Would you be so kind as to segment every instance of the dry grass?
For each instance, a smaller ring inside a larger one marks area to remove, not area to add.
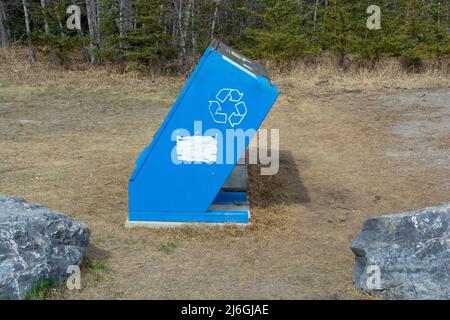
[[[449,70],[441,70],[430,66],[420,73],[414,73],[408,72],[403,69],[398,61],[394,60],[390,60],[379,63],[375,68],[364,68],[354,69],[344,72],[334,64],[326,61],[319,64],[307,65],[306,64],[298,65],[290,71],[286,73],[277,73],[274,78],[275,82],[279,83],[287,87],[293,87],[307,93],[335,92],[354,91],[367,91],[383,89],[404,89],[431,88],[446,88],[450,86],[450,74]]]
[[[345,73],[336,64],[332,58],[326,56],[321,58],[319,62],[314,64],[302,63],[292,64],[291,68],[284,68],[270,67],[274,82],[286,88],[294,88],[306,93],[337,92],[360,90],[436,88],[446,88],[450,86],[450,64],[444,64],[443,68],[439,69],[430,64],[420,73],[413,73],[405,71],[398,60],[389,60],[381,62],[374,68],[361,67],[361,68],[352,67]],[[98,66],[92,66],[88,64],[73,64],[72,68],[68,69],[48,65],[44,56],[38,57],[40,62],[35,65],[29,63],[27,51],[23,48],[16,47],[0,50],[0,78],[12,83],[32,85],[58,83],[63,83],[83,88],[113,88],[119,86],[132,92],[138,92],[144,86],[148,88],[159,89],[175,94],[180,88],[180,84],[185,80],[185,76],[162,76],[149,73],[144,74],[139,72],[133,71],[122,72],[122,69],[110,65]]]
[[[31,87],[57,85],[63,84],[66,86],[72,86],[81,89],[117,89],[119,86],[121,90],[131,93],[137,93],[141,92],[143,88],[154,91],[164,91],[165,93],[174,94],[179,90],[183,77],[167,76],[161,76],[150,74],[143,74],[131,71],[124,73],[120,73],[117,69],[110,65],[100,66],[93,66],[89,64],[82,64],[76,65],[71,69],[64,69],[61,67],[48,65],[42,57],[38,57],[38,63],[32,66],[28,59],[27,52],[21,48],[10,48],[8,49],[0,49],[0,80],[10,84],[14,84],[27,85]]]

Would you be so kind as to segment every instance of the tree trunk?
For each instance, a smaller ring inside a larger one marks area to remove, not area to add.
[[[60,6],[56,7],[56,15],[58,23],[58,25],[60,32],[60,36],[63,37],[65,36],[64,30],[60,14]]]
[[[314,22],[313,28],[316,29],[317,17],[318,6],[319,4],[319,0],[315,0],[314,10],[313,17],[313,24]]]
[[[196,19],[195,14],[195,0],[190,0],[190,4],[189,6],[190,10],[191,22],[191,35],[192,53],[192,57],[193,63],[194,65],[195,61],[197,54],[197,37],[195,19]]]
[[[120,0],[120,18],[119,25],[120,41],[120,45],[119,43],[120,48],[124,48],[125,44],[124,45],[123,39],[127,32],[128,31],[133,29],[132,7],[132,5],[131,0]]]
[[[45,10],[46,4],[45,0],[41,0],[40,3],[41,1],[41,6],[43,10],[44,16],[44,30],[46,34],[49,34],[49,25],[47,19],[45,17],[46,13]]]
[[[211,24],[210,35],[210,36],[211,41],[214,37],[216,22],[216,18],[217,20],[219,6],[220,0],[216,0],[215,5],[215,7]]]
[[[96,40],[98,48],[100,48],[101,32],[100,34],[101,18],[101,5],[100,1],[102,0],[94,0],[95,4],[96,22]]]
[[[36,63],[36,56],[33,48],[31,36],[31,32],[29,16],[26,0],[22,0],[22,4],[24,12],[25,23],[26,29],[27,38],[27,42],[29,50],[30,58],[31,63],[34,64]]]
[[[82,27],[79,29],[77,29],[77,34],[82,44],[81,52],[83,61],[85,62],[89,62],[90,61],[90,57],[89,48],[88,49],[85,45],[84,39],[84,35]]]
[[[48,34],[49,36],[50,32],[49,24],[46,18],[46,2],[45,0],[41,0],[41,5],[44,17],[44,30],[47,36]],[[50,63],[52,63],[55,61],[54,56],[54,55],[51,48],[49,46],[48,51],[48,58]]]
[[[86,0],[87,17],[89,29],[90,38],[91,56],[91,64],[95,64],[98,62],[96,57],[91,50],[100,48],[98,43],[99,37],[98,24],[99,20],[97,16],[98,14],[98,5],[97,0]]]
[[[6,13],[5,6],[2,0],[0,0],[0,48],[7,48],[9,45],[8,34],[6,30],[6,24],[5,26],[6,18]]]
[[[176,0],[173,0],[173,4],[177,15],[178,17],[178,22],[179,42],[179,46],[181,49],[180,59],[181,61],[181,66],[185,67],[186,65],[187,56],[186,49],[186,36],[187,32],[186,30],[186,26],[184,22],[184,17],[182,3],[183,5],[183,0],[179,0],[179,5],[177,6]]]

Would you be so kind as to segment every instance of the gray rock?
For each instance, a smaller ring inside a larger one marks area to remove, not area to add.
[[[389,299],[450,299],[450,202],[438,206],[392,215],[381,216],[368,219],[364,224],[362,232],[353,239],[351,247],[356,256],[356,263],[353,275],[353,281],[357,289],[365,293],[376,295]],[[377,289],[376,276],[378,269],[380,277],[380,285]]]
[[[90,231],[84,224],[72,220],[64,214],[52,211],[41,205],[27,203],[23,198],[4,196],[0,195],[0,299],[22,299],[36,282],[53,279],[60,285],[68,275],[66,272],[69,265],[79,265],[81,261],[89,243]]]

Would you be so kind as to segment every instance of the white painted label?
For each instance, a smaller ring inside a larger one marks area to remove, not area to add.
[[[185,136],[183,137],[177,136],[176,150],[179,161],[200,162],[205,162],[207,163],[216,162],[217,158],[217,147],[218,141],[216,137],[210,136]]]

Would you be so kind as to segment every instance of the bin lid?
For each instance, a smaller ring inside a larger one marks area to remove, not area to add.
[[[224,44],[218,40],[213,40],[210,45],[215,51],[219,52],[240,66],[250,71],[251,72],[268,79],[270,83],[270,80],[268,71],[256,62]]]

